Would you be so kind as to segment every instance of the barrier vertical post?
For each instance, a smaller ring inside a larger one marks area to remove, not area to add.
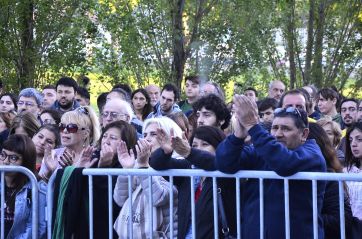
[[[261,179],[263,178],[259,179],[259,186],[260,204],[259,212],[260,216],[260,239],[263,239],[264,237],[264,190],[263,179]]]
[[[290,239],[290,220],[289,203],[289,183],[288,179],[284,179],[284,192],[285,210],[285,233],[286,239]]]
[[[109,224],[108,227],[109,235],[109,239],[113,238],[113,191],[112,176],[110,175],[108,175],[108,210],[108,220]]]

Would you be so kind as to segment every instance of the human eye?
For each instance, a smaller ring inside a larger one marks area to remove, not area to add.
[[[114,136],[110,136],[110,139],[116,141],[118,140],[118,137]]]
[[[348,109],[352,112],[356,111],[356,108],[352,107]]]
[[[49,144],[53,145],[55,143],[51,140],[49,138],[46,142]]]
[[[154,137],[158,135],[157,134],[156,132],[151,132],[150,135]]]
[[[6,103],[7,105],[11,105],[13,103],[11,101],[7,101]],[[1,103],[1,102],[0,101],[0,103]],[[3,101],[3,103],[4,103],[4,102]]]
[[[199,146],[196,144],[192,144],[192,148],[197,148]]]
[[[15,162],[18,160],[18,156],[14,155],[8,155],[10,161]]]
[[[206,142],[204,142],[203,141],[202,146],[206,146],[204,147],[209,146],[210,146],[210,144]]]
[[[102,138],[104,139],[107,138],[107,134],[104,134]]]
[[[0,100],[0,104],[4,104],[4,101],[2,100]]]

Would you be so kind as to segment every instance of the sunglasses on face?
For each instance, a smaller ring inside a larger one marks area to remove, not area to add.
[[[77,133],[79,128],[78,129],[78,125],[76,124],[70,124],[66,125],[62,123],[61,124],[60,122],[59,127],[60,132],[64,132],[65,128],[66,129],[68,133]],[[81,128],[81,130],[85,130],[85,128]]]
[[[7,157],[9,161],[11,163],[16,163],[20,158],[19,156],[15,155],[10,155],[6,154],[3,150],[0,154],[0,159],[1,161],[5,161]]]

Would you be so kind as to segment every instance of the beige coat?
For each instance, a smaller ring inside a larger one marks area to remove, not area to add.
[[[160,176],[152,176],[152,198],[153,206],[157,208],[157,210],[161,207],[162,217],[162,224],[159,230],[166,233],[167,238],[170,238],[170,207],[169,203],[170,197],[170,191],[169,193],[170,186],[169,182]],[[122,176],[118,176],[114,191],[113,197],[116,203],[121,207],[122,207],[128,198],[128,177]],[[133,177],[132,193],[133,193],[140,184],[141,186],[143,195],[147,201],[149,198],[149,181],[148,177]],[[173,187],[173,200],[174,198],[173,213],[174,217],[173,218],[173,237],[177,239],[177,204],[178,198],[177,191],[176,187]],[[133,232],[135,236],[139,232]],[[131,199],[134,200],[134,198]]]

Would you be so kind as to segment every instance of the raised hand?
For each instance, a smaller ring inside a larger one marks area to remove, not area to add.
[[[90,146],[89,146],[84,149],[80,158],[74,165],[74,166],[78,167],[82,167],[89,168],[96,164],[96,162],[100,159],[96,158],[93,158],[92,160],[92,155],[95,149],[94,147]]]
[[[151,145],[148,141],[144,139],[139,139],[136,146],[137,160],[137,166],[140,167],[149,167],[149,160],[151,153],[152,146]]]
[[[58,166],[58,162],[56,158],[52,152],[52,148],[51,145],[46,144],[44,147],[44,152],[43,163],[44,163],[46,167],[48,172],[46,172],[51,174]]]
[[[98,163],[98,167],[110,167],[112,166],[114,162],[113,163],[114,156],[116,152],[113,151],[112,147],[104,142],[101,149],[100,154],[100,159]]]
[[[245,139],[248,135],[248,133],[244,126],[241,124],[235,115],[233,115],[231,119],[231,122],[234,133],[235,136],[241,139]]]
[[[243,95],[235,95],[233,98],[234,107],[235,115],[241,125],[247,130],[248,130],[255,125],[259,123],[259,119],[257,107],[256,103],[252,101],[247,97]]]
[[[190,155],[191,151],[191,147],[185,135],[185,133],[183,133],[182,138],[181,138],[177,136],[172,137],[171,141],[172,143],[172,147],[177,153],[185,158],[186,158]]]
[[[123,141],[121,141],[117,146],[117,154],[118,160],[124,169],[125,168],[133,168],[135,164],[135,158],[134,154],[132,150],[128,151],[126,143]]]
[[[63,153],[59,156],[58,162],[61,167],[65,168],[65,167],[73,165],[74,160],[75,156],[75,152],[69,149],[65,149]]]
[[[171,143],[171,137],[167,135],[167,133],[161,128],[157,128],[157,134],[156,138],[160,146],[163,150],[165,154],[169,154],[172,153],[173,149]]]

